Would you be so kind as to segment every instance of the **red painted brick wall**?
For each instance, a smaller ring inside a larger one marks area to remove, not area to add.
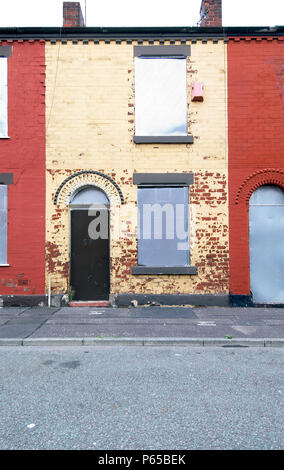
[[[255,189],[263,184],[277,184],[284,187],[284,44],[284,38],[247,38],[235,39],[231,38],[228,42],[228,130],[229,174],[230,253],[230,290],[232,294],[245,295],[250,295],[249,235],[249,197]]]
[[[8,259],[9,267],[0,267],[0,295],[22,295],[45,294],[45,47],[44,42],[35,41],[9,43],[13,46],[12,56],[8,59],[8,134],[11,139],[0,139],[0,172],[14,174],[14,183],[8,186]],[[2,41],[2,45],[8,44]]]

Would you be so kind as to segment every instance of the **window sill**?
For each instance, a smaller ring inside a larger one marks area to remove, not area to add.
[[[192,134],[187,136],[134,136],[133,139],[134,143],[138,144],[142,143],[146,144],[157,143],[168,143],[177,144],[181,143],[188,144],[192,144],[193,142],[193,138]]]
[[[4,136],[0,135],[0,139],[10,139],[10,137],[8,136]]]
[[[194,266],[178,266],[162,267],[136,266],[132,266],[131,269],[131,274],[136,275],[146,275],[150,274],[161,275],[165,274],[186,275],[196,275],[197,273],[197,268]]]
[[[0,267],[8,267],[11,265],[7,264],[0,264]]]

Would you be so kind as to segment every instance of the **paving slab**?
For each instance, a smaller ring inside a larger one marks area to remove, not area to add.
[[[145,327],[151,327],[151,325],[159,325],[163,326],[168,325],[194,325],[194,326],[198,324],[198,320],[194,319],[187,319],[187,320],[178,318],[174,319],[170,319],[134,318],[111,318],[111,322],[109,318],[95,317],[92,318],[88,317],[82,317],[84,318],[77,317],[71,319],[67,317],[65,318],[52,318],[47,320],[45,324],[46,325],[95,325],[99,326],[106,325],[111,326],[114,328],[118,325],[125,325],[131,327],[135,327],[141,325],[145,325]]]
[[[277,320],[263,319],[263,323],[268,326],[283,326],[283,321],[279,320]]]
[[[279,327],[263,326],[250,326],[238,325],[231,328],[234,330],[233,336],[237,336],[235,335],[241,336],[243,335],[247,337],[253,337],[251,338],[260,337],[262,338],[267,337],[284,337],[283,332],[284,334],[283,327],[280,330]]]
[[[24,338],[31,335],[53,315],[58,309],[27,308],[23,309],[18,309],[12,308],[11,317],[4,324],[0,325],[0,338]]]
[[[279,343],[284,336],[284,309],[275,308],[253,308],[199,307],[192,308],[184,307],[163,307],[151,306],[149,307],[125,308],[64,307],[59,308],[35,307],[31,308],[17,308],[11,307],[0,310],[0,338],[10,340],[50,338],[54,339],[77,338],[93,338],[97,339],[108,338],[114,339],[139,338],[167,338],[171,340],[185,338],[200,338],[212,341],[212,338],[239,338],[250,339],[265,338],[268,342],[272,337],[274,345],[277,337]]]
[[[182,318],[186,319],[193,318],[197,318],[194,309],[185,308],[165,307],[148,307],[126,308],[110,308],[106,309],[98,308],[85,308],[87,307],[79,308],[72,308],[64,307],[53,316],[56,318],[66,315],[72,318],[78,315],[93,315],[111,317],[116,318],[120,318],[124,317],[129,318],[141,318],[139,317],[148,318]]]
[[[168,324],[166,323],[152,323],[149,324],[145,323],[125,324],[104,323],[106,324],[85,325],[67,324],[63,325],[59,324],[55,325],[45,324],[32,333],[31,337],[66,337],[105,336],[112,337],[116,336],[121,337],[144,337],[150,336],[160,337],[182,337],[186,336],[193,337],[212,337],[216,336],[216,327],[210,326],[199,326],[182,323],[181,324],[175,323]],[[218,326],[218,334],[224,337],[228,335],[236,336],[236,332],[231,326]],[[246,336],[245,331],[238,331],[238,336]]]
[[[3,315],[7,314],[8,315],[18,315],[22,313],[26,310],[30,308],[26,307],[0,307],[0,317]]]
[[[0,328],[0,338],[24,338],[34,333],[38,327],[38,323],[22,324],[23,325],[15,324],[11,325],[8,323],[9,324],[2,325]]]

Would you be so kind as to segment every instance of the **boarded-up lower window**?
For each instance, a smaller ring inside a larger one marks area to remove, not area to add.
[[[7,186],[5,185],[0,185],[0,265],[3,264],[7,264]]]
[[[138,265],[143,266],[189,266],[189,238],[188,215],[188,187],[147,187],[143,188],[138,188]]]

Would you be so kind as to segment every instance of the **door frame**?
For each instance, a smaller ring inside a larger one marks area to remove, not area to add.
[[[71,215],[71,211],[74,210],[89,210],[91,206],[94,206],[94,204],[73,204],[72,206],[72,201],[69,205],[68,217],[69,231],[69,289],[71,285],[71,256],[72,246]],[[109,259],[109,289],[108,298],[109,300],[111,289],[111,272],[110,268],[111,264],[111,232],[110,228],[111,224],[110,222],[111,212],[110,204],[100,204],[101,207],[103,207],[108,210],[108,223],[109,245],[108,255]],[[85,188],[81,188],[79,189],[83,189]]]

